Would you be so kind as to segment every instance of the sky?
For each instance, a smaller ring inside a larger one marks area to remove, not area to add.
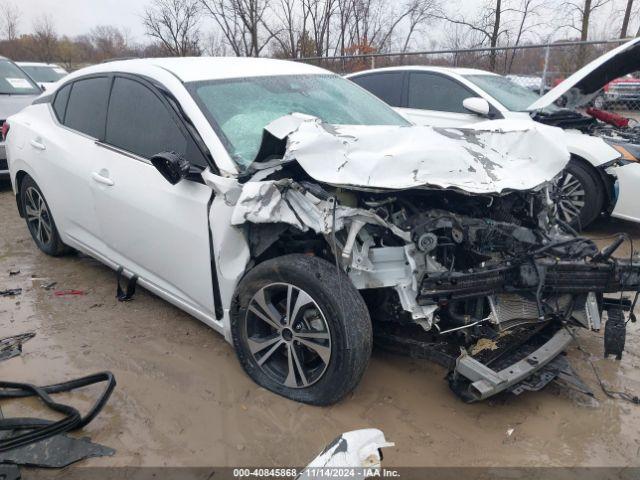
[[[33,22],[41,15],[48,14],[52,18],[57,31],[61,34],[73,37],[74,36],[84,34],[97,25],[113,25],[127,30],[132,40],[143,41],[145,36],[141,18],[148,0],[8,0],[20,9],[21,17],[19,28],[19,32],[27,32],[31,30]]]

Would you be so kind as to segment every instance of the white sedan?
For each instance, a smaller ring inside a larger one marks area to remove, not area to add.
[[[561,130],[532,123],[525,129],[437,129],[412,125],[383,102],[351,82],[314,66],[264,59],[177,58],[119,61],[76,71],[21,112],[8,119],[5,128],[10,173],[18,207],[38,248],[56,257],[74,248],[98,259],[130,279],[205,322],[232,342],[243,368],[259,385],[295,400],[320,405],[334,403],[355,388],[367,367],[374,331],[383,341],[441,350],[431,354],[451,368],[451,386],[464,400],[480,400],[517,385],[559,355],[572,339],[564,323],[598,330],[602,308],[608,308],[614,331],[624,330],[624,318],[618,303],[596,302],[596,296],[640,287],[640,265],[610,260],[611,252],[598,253],[597,247],[556,218],[550,198],[556,180],[569,160]],[[473,345],[500,337],[499,345],[487,351]],[[503,354],[496,372],[485,365],[496,354]],[[509,366],[510,355],[525,349]],[[458,358],[462,347],[472,352]],[[611,353],[621,354],[620,344]]]
[[[44,90],[51,89],[56,83],[67,75],[69,72],[59,65],[55,64],[39,62],[16,62],[16,64],[32,78]]]
[[[566,133],[566,145],[573,157],[561,182],[557,203],[562,217],[576,227],[585,228],[603,212],[622,219],[640,222],[640,214],[636,193],[640,187],[640,145],[628,144],[628,140],[613,140],[601,132],[596,121],[573,110],[596,96],[610,80],[640,69],[640,39],[635,39],[596,59],[541,97],[528,88],[514,83],[511,79],[486,71],[474,69],[418,66],[392,67],[359,72],[346,77],[384,100],[416,124],[446,127],[459,127],[481,122],[498,120],[531,122],[535,121],[564,128]],[[562,97],[563,109],[554,104]],[[640,142],[640,131],[635,136]]]

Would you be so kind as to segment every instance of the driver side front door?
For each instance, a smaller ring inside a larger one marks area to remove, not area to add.
[[[171,151],[182,155],[194,165],[205,169],[207,164],[204,156],[161,94],[145,81],[134,77],[116,76],[112,87],[107,116],[105,139],[96,145],[95,172],[91,181],[97,215],[109,250],[109,257],[128,274],[138,274],[140,283],[170,301],[205,321],[212,320],[214,309],[213,289],[208,220],[208,212],[212,191],[203,183],[186,179],[174,186],[166,181],[150,162],[151,156],[164,151]]]
[[[407,99],[407,107],[396,109],[402,114],[418,125],[423,125],[439,127],[462,127],[483,120],[481,117],[466,110],[463,106],[463,101],[467,98],[478,96],[455,80],[442,74],[436,73],[414,71],[409,73]]]

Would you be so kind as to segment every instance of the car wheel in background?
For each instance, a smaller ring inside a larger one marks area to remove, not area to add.
[[[361,296],[348,277],[329,262],[312,256],[293,254],[265,261],[254,268],[245,276],[238,286],[235,312],[232,319],[231,331],[237,355],[245,371],[255,382],[271,391],[296,401],[317,405],[328,405],[337,402],[357,386],[368,364],[372,346],[372,328],[367,308]]]
[[[606,110],[608,107],[608,105],[604,97],[605,96],[599,95],[593,101],[593,106],[597,109],[602,110]]]
[[[20,199],[22,211],[24,214],[27,225],[31,235],[38,248],[45,253],[52,256],[59,256],[67,253],[70,249],[61,240],[59,235],[50,209],[41,190],[32,178],[28,175],[23,178],[20,188]]]
[[[571,159],[564,171],[560,180],[557,185],[555,196],[556,212],[559,218],[579,230],[584,229],[600,215],[603,206],[604,194],[600,181],[591,167],[576,159]]]

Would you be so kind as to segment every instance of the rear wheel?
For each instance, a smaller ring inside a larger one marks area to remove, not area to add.
[[[329,263],[319,258],[298,254],[284,256],[263,262],[248,273],[238,287],[237,310],[232,320],[231,331],[237,355],[246,373],[258,384],[276,393],[296,401],[318,405],[327,405],[337,402],[356,387],[368,364],[372,346],[372,334],[370,318],[362,297],[345,274]]]
[[[22,181],[20,189],[20,199],[21,205],[29,231],[34,241],[40,250],[49,255],[54,256],[59,256],[68,252],[69,248],[61,240],[49,207],[40,189],[33,179],[27,175]]]
[[[601,213],[604,201],[604,194],[601,183],[593,169],[576,159],[572,159],[567,165],[561,179],[558,183],[555,198],[558,217],[575,228],[580,230],[585,228],[595,220]]]

